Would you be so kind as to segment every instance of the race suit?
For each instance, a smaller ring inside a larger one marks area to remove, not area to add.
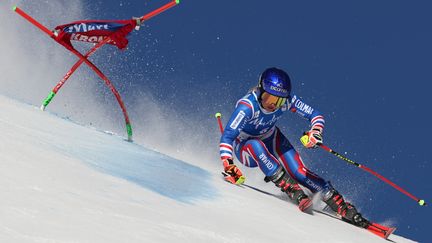
[[[291,177],[314,193],[326,189],[330,185],[323,179],[306,168],[299,154],[293,147],[289,141],[275,124],[281,117],[284,112],[288,110],[301,116],[310,121],[311,127],[322,131],[325,123],[324,118],[320,112],[305,103],[296,95],[291,96],[281,107],[272,112],[266,111],[260,104],[258,100],[259,95],[259,91],[251,91],[237,102],[235,111],[232,114],[225,128],[220,141],[220,153],[221,159],[233,158],[234,153],[239,161],[246,166],[251,167],[259,167],[266,176],[270,176],[276,173],[277,170],[281,165]]]

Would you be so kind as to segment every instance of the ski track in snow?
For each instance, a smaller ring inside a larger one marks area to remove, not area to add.
[[[0,96],[0,189],[2,196],[0,203],[0,242],[215,242],[387,242],[368,232],[324,215],[316,214],[312,215],[301,213],[294,204],[285,201],[273,186],[251,178],[244,187],[234,186],[224,182],[218,172],[211,172],[201,165],[193,165],[145,148],[137,144],[126,142],[122,138],[79,125],[46,112],[42,112],[35,107]],[[393,234],[390,239],[395,242],[413,242]]]

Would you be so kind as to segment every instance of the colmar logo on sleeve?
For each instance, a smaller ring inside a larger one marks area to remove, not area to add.
[[[295,107],[299,110],[310,115],[311,114],[312,114],[314,109],[308,105],[299,100],[296,100],[295,103]]]

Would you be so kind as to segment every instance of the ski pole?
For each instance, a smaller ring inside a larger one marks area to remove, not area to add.
[[[244,183],[246,179],[244,175],[240,176],[237,180],[231,175],[227,174],[226,172],[222,172],[222,176],[223,175],[225,180],[233,184],[235,184],[239,185]],[[217,117],[219,128],[222,135],[224,131],[223,126],[221,119],[222,114],[218,112],[218,113],[215,114],[216,119]]]
[[[220,114],[219,112],[215,114],[216,119],[217,117],[219,128],[222,134],[223,134],[223,127],[221,119],[221,115],[222,117],[221,112]]]
[[[345,161],[368,172],[372,174],[380,179],[393,187],[406,195],[412,199],[416,201],[417,201],[420,206],[425,206],[427,205],[425,201],[426,200],[420,199],[418,198],[413,195],[400,187],[394,183],[378,173],[369,168],[365,166],[355,162],[347,158],[333,150],[326,146],[322,144],[320,147],[328,152]]]

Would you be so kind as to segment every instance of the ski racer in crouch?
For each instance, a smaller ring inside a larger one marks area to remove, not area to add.
[[[246,95],[237,102],[236,107],[227,124],[220,140],[220,154],[226,175],[225,179],[233,183],[241,184],[244,179],[242,172],[233,162],[234,153],[241,163],[249,167],[259,167],[265,175],[264,181],[272,182],[284,192],[298,205],[301,211],[307,210],[312,204],[311,200],[302,189],[299,184],[307,188],[313,193],[321,192],[322,200],[334,211],[347,221],[360,227],[367,228],[369,223],[356,209],[353,205],[345,201],[341,194],[333,188],[331,184],[305,167],[299,154],[293,147],[289,141],[275,124],[281,117],[288,110],[309,120],[311,127],[302,140],[303,145],[308,148],[315,148],[322,144],[322,135],[325,123],[323,115],[317,110],[306,104],[297,96],[291,93],[291,80],[286,72],[277,68],[268,68],[260,76],[258,86],[249,91]]]

